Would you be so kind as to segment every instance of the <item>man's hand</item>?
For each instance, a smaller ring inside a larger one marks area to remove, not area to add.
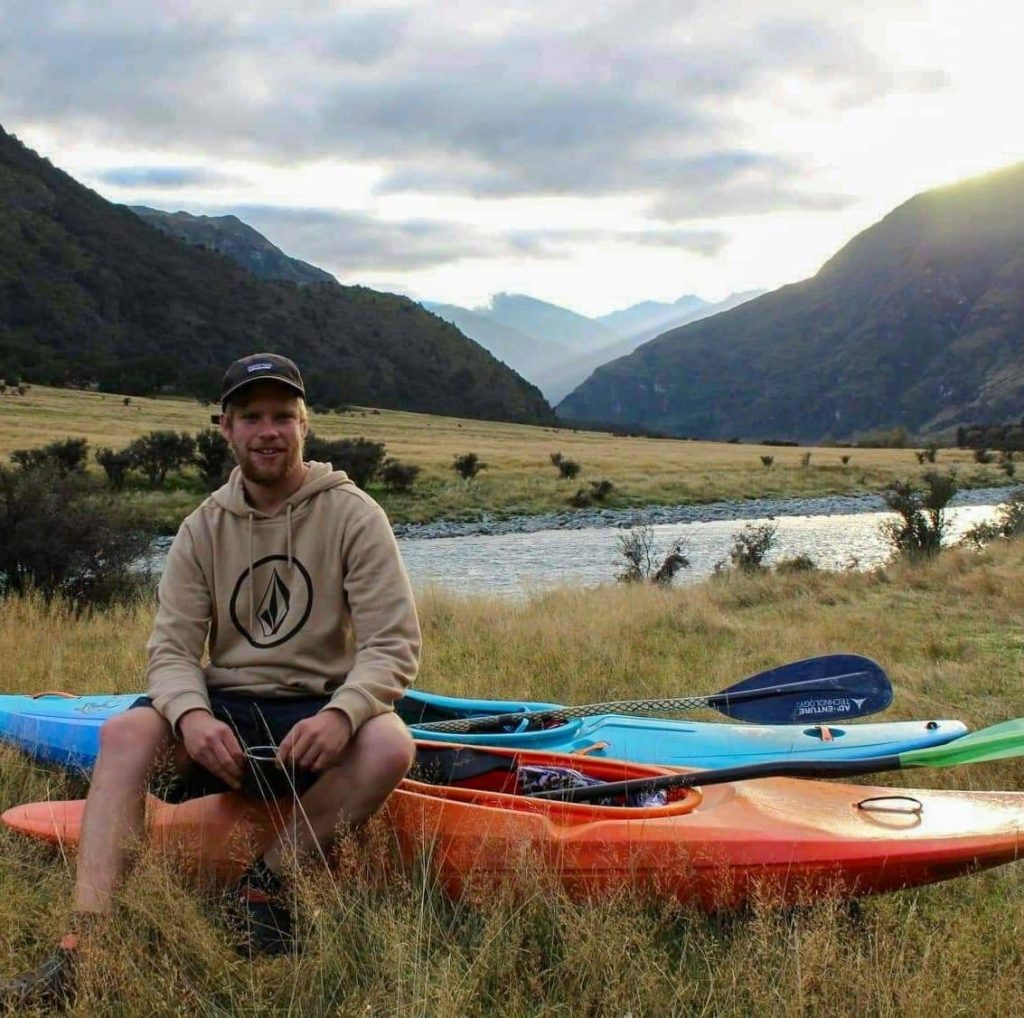
[[[299,768],[316,772],[321,772],[338,764],[352,736],[351,723],[345,714],[336,709],[324,709],[315,715],[295,724],[278,748],[278,758],[283,766],[293,765]]]
[[[229,725],[215,718],[205,710],[195,709],[187,712],[179,719],[178,726],[186,750],[189,756],[234,789],[240,788],[244,767],[244,755],[236,737]]]

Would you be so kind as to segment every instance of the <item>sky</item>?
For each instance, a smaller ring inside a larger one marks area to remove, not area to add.
[[[673,300],[692,292],[708,298],[805,279],[848,240],[919,191],[1024,160],[1024,119],[1015,107],[1024,91],[1024,4],[999,0],[862,0],[857,5],[828,0],[523,0],[502,3],[402,0],[371,2],[204,0],[0,0],[0,125],[111,201],[208,215],[237,214],[290,254],[325,268],[343,282],[473,307],[497,292],[520,292],[595,316],[644,300]]]

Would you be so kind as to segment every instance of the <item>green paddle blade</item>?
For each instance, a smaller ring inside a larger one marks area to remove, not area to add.
[[[987,762],[1024,755],[1024,718],[1017,718],[960,737],[945,745],[912,750],[899,754],[901,768],[918,766],[933,767],[955,766],[962,764]]]

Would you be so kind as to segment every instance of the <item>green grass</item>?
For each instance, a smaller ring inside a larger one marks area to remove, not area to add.
[[[361,838],[344,842],[333,871],[307,870],[296,895],[308,946],[301,958],[252,961],[234,955],[219,923],[217,904],[194,893],[174,867],[147,853],[122,892],[119,914],[85,954],[77,1015],[566,1015],[939,1015],[1004,1016],[1018,1012],[1024,992],[1024,864],[864,902],[854,911],[832,901],[782,913],[755,910],[735,916],[707,917],[661,902],[625,894],[610,902],[573,903],[532,872],[520,884],[468,904],[445,900],[425,874],[384,870],[386,833],[373,823]],[[549,592],[514,602],[422,591],[418,596],[426,640],[420,686],[441,692],[575,702],[715,691],[746,674],[789,660],[837,650],[869,654],[885,666],[897,690],[887,718],[960,717],[977,727],[1024,714],[1024,583],[1024,544],[1002,544],[982,553],[950,551],[933,562],[869,573],[734,576],[676,590],[613,586]],[[140,689],[149,607],[78,615],[31,598],[0,602],[0,645],[8,690],[126,691]],[[71,877],[68,858],[0,831],[0,968],[8,973],[41,959],[64,924]],[[81,783],[30,763],[10,749],[0,751],[0,805],[81,794]],[[874,783],[952,788],[1022,788],[1024,764],[1006,763],[885,776]]]

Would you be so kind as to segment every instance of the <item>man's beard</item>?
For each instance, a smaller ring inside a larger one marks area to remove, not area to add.
[[[232,448],[244,479],[256,484],[267,486],[272,486],[282,481],[302,463],[302,449],[290,450],[290,454],[283,456],[277,461],[273,463],[261,463],[255,455],[234,447]]]

